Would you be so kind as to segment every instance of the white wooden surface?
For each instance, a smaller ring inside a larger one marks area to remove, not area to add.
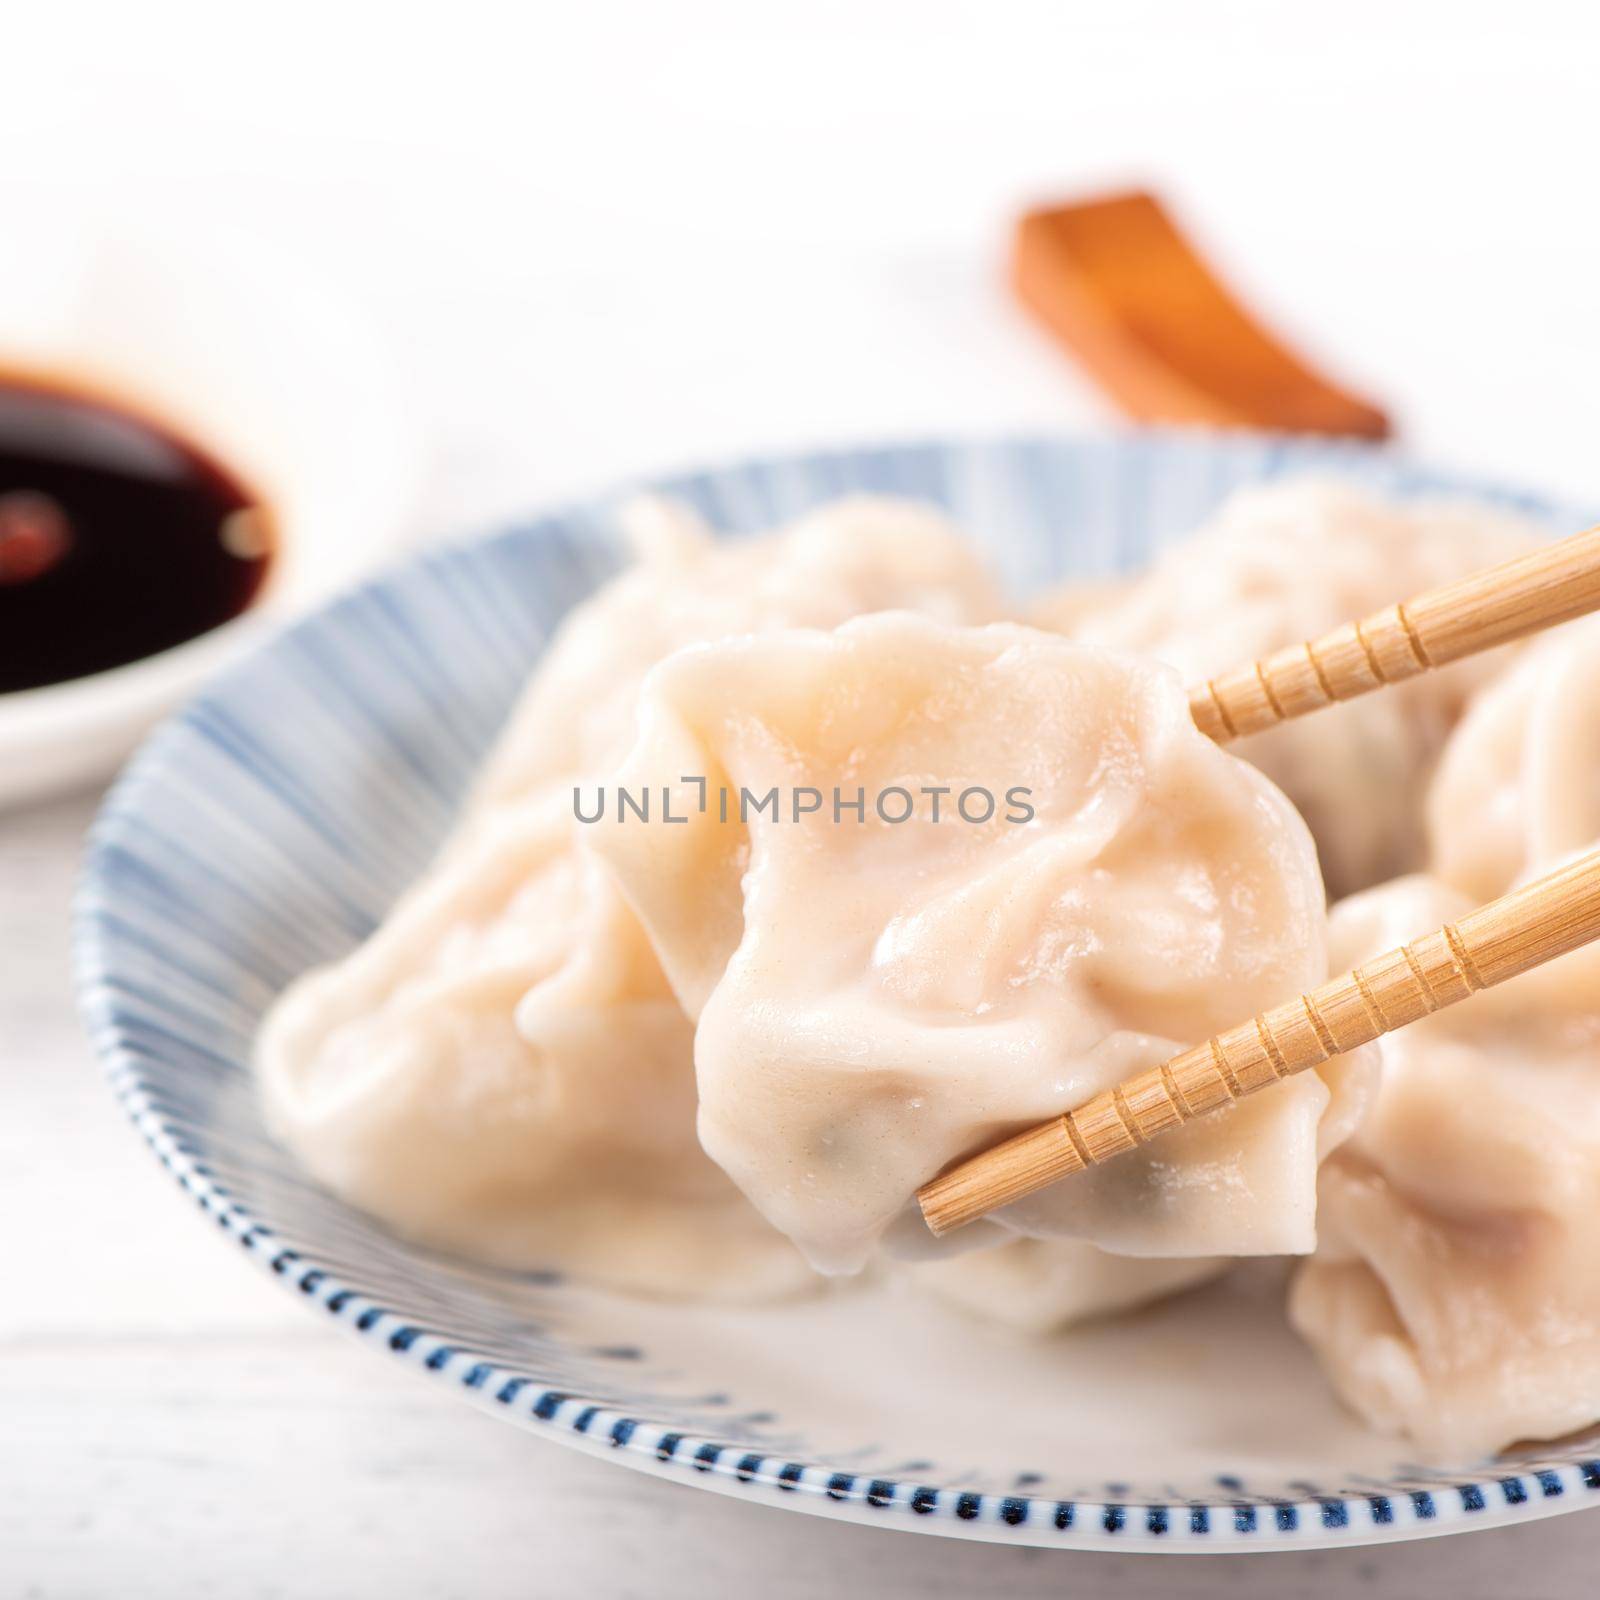
[[[626,473],[769,445],[968,428],[1075,425],[1098,415],[1093,399],[1010,309],[995,280],[1001,227],[1023,198],[1142,174],[1166,184],[1285,322],[1399,411],[1419,449],[1600,501],[1591,372],[1600,340],[1591,162],[1593,25],[1584,6],[1159,4],[974,6],[948,0],[754,7],[715,0],[507,8],[466,0],[407,24],[398,7],[286,5],[267,13],[183,3],[34,7],[7,21],[8,84],[0,102],[0,206],[47,198],[89,219],[128,202],[247,220],[305,251],[392,342],[432,475],[411,536],[459,527]],[[1600,1519],[1579,1515],[1509,1531],[1372,1551],[1187,1561],[1012,1551],[840,1526],[651,1481],[516,1433],[342,1341],[220,1243],[146,1154],[104,1091],[69,1008],[65,900],[92,796],[0,820],[0,1593],[35,1595],[683,1595],[840,1593],[1557,1596],[1591,1585]]]

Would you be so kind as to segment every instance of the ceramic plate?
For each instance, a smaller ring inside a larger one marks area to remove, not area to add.
[[[620,564],[606,506],[593,504],[418,559],[315,614],[236,667],[152,738],[113,793],[93,836],[78,907],[78,981],[83,1011],[115,1087],[150,1146],[233,1248],[242,1248],[320,1318],[509,1422],[600,1456],[743,1498],[884,1527],[1055,1547],[1203,1551],[1371,1542],[1495,1525],[1600,1502],[1600,1434],[1506,1459],[1422,1463],[1344,1414],[1283,1320],[1270,1263],[1142,1314],[1037,1343],[882,1288],[819,1297],[784,1309],[713,1310],[618,1298],[549,1272],[493,1272],[409,1246],[315,1187],[263,1129],[248,1070],[252,1032],[270,999],[301,969],[340,954],[370,931],[441,839],[470,774],[560,616]],[[1132,435],[863,449],[749,463],[664,484],[736,538],[852,489],[920,496],[948,508],[1018,595],[1063,577],[1128,569],[1195,524],[1235,485],[1310,471],[1352,477],[1390,494],[1472,491],[1572,530],[1584,519],[1534,498],[1457,480],[1360,447],[1239,437]]]

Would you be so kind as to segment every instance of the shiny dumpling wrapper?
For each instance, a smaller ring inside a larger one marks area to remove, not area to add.
[[[1299,1269],[1290,1292],[1290,1316],[1347,1403],[1378,1430],[1407,1435],[1434,1458],[1459,1462],[1524,1440],[1555,1438],[1600,1419],[1600,1256],[1594,1251],[1589,1222],[1600,1208],[1600,1014],[1591,1007],[1557,1007],[1524,976],[1381,1038],[1378,1086],[1360,1125],[1321,1170],[1318,1251]],[[1331,921],[1332,958],[1353,965],[1464,914],[1473,899],[1420,874],[1359,895],[1335,908]]]
[[[1117,587],[1069,585],[1035,603],[1030,620],[1086,641],[1153,654],[1175,666],[1192,684],[1534,548],[1541,533],[1523,520],[1483,506],[1428,502],[1386,504],[1348,485],[1311,480],[1239,490],[1196,535],[1165,550],[1148,572]],[[1234,750],[1270,775],[1302,812],[1316,840],[1329,890],[1335,898],[1421,866],[1426,852],[1417,797],[1469,696],[1502,668],[1504,652],[1494,652],[1241,740]]]
[[[812,1276],[790,1246],[765,1225],[696,1143],[691,1029],[635,919],[602,866],[582,845],[564,791],[485,818],[401,899],[378,931],[346,959],[302,976],[271,1010],[257,1044],[256,1065],[269,1122],[320,1182],[421,1242],[513,1268],[565,1266],[621,1288],[722,1298],[759,1298],[803,1289]]]
[[[701,1142],[766,1216],[824,1272],[858,1271],[883,1240],[894,1254],[930,1253],[913,1192],[945,1166],[1325,977],[1323,889],[1305,824],[1271,783],[1197,732],[1172,670],[1013,625],[962,629],[902,614],[863,618],[831,633],[794,631],[682,651],[651,674],[642,699],[639,743],[594,806],[593,844],[613,865],[696,1028]],[[1016,1205],[959,1239],[958,1248],[1004,1231],[1079,1238],[1125,1255],[1188,1256],[1307,1252],[1314,1242],[1314,1176],[1328,1087],[1311,1073]],[[909,821],[884,821],[876,799],[897,788],[915,800]],[[962,794],[982,790],[994,801],[987,821],[963,820]],[[651,822],[624,808],[622,791],[655,797]],[[779,794],[776,814],[741,801]],[[834,810],[834,789],[863,809]]]

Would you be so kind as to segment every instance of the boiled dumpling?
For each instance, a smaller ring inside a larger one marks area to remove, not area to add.
[[[1426,801],[1434,875],[1482,903],[1600,843],[1600,621],[1586,620],[1558,629],[1529,647],[1504,676],[1480,692],[1448,743]],[[1519,993],[1556,1005],[1600,1009],[1600,949],[1588,946],[1519,978]]]
[[[299,979],[269,1014],[256,1058],[270,1122],[318,1178],[337,1193],[424,1242],[511,1267],[571,1265],[607,1282],[656,1292],[694,1288],[711,1295],[761,1295],[799,1287],[809,1275],[792,1249],[760,1220],[695,1143],[691,1031],[633,917],[603,868],[577,841],[566,794],[484,818],[456,853],[403,897],[378,932],[346,960]]]
[[[1477,899],[1493,898],[1529,875],[1546,871],[1600,838],[1600,621],[1586,620],[1558,629],[1529,647],[1507,673],[1477,695],[1446,748],[1428,798],[1427,813],[1433,871]]]
[[[1539,536],[1527,523],[1487,508],[1436,504],[1386,505],[1337,483],[1300,482],[1240,491],[1194,537],[1167,550],[1147,574],[1087,604],[1080,585],[1040,602],[1033,620],[1091,642],[1152,653],[1178,667],[1187,682],[1197,682],[1528,550]],[[1342,895],[1422,865],[1425,850],[1417,797],[1468,696],[1499,669],[1498,656],[1475,658],[1238,742],[1236,752],[1266,771],[1301,810],[1316,840],[1330,894]]]
[[[718,541],[691,511],[672,501],[645,499],[630,506],[624,524],[638,560],[570,615],[555,636],[478,782],[477,802],[490,805],[516,799],[550,782],[599,777],[625,755],[632,741],[638,690],[649,667],[683,645],[786,626],[832,626],[863,612],[905,608],[954,621],[985,622],[1001,615],[999,596],[972,551],[949,524],[931,509],[910,501],[862,496],[834,502],[767,536]]]
[[[1349,1404],[1380,1430],[1407,1434],[1432,1455],[1459,1460],[1528,1439],[1555,1437],[1600,1418],[1600,1260],[1587,1229],[1600,1204],[1600,1015],[1590,1006],[1557,1006],[1518,978],[1378,1040],[1383,1067],[1376,1098],[1352,1137],[1327,1162],[1320,1177],[1319,1250],[1293,1283],[1290,1315]],[[1367,892],[1334,909],[1331,954],[1337,966],[1354,965],[1459,916],[1476,902],[1434,879],[1418,876]]]
[[[952,1162],[1325,977],[1323,892],[1305,825],[1269,781],[1198,734],[1172,670],[1012,625],[964,629],[905,615],[883,615],[824,632],[790,631],[682,651],[652,673],[642,698],[639,742],[605,794],[592,842],[613,864],[687,1010],[696,1017],[701,1143],[764,1213],[824,1272],[857,1271],[886,1234],[895,1249],[925,1251],[931,1241],[911,1203],[915,1188]],[[1330,1096],[1313,1073],[1008,1209],[984,1228],[1075,1237],[1130,1256],[1302,1253],[1312,1247],[1318,1125]],[[650,822],[622,804],[624,792],[654,801]]]
[[[779,534],[720,546],[683,508],[656,500],[635,506],[629,524],[642,561],[572,613],[528,687],[461,822],[437,861],[360,950],[294,984],[267,1018],[256,1056],[270,1121],[315,1175],[336,1192],[421,1240],[512,1267],[564,1264],[625,1288],[760,1297],[808,1282],[809,1272],[696,1143],[691,1024],[674,998],[642,930],[572,816],[571,784],[598,771],[631,741],[638,684],[656,659],[683,642],[807,619],[831,622],[883,603],[920,606],[942,616],[992,615],[998,604],[978,564],[934,514],[901,502],[863,499],[824,508]]]

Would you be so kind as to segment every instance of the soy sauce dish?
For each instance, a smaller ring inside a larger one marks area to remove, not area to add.
[[[1571,758],[1600,742],[1600,633],[1585,625],[1286,727],[1233,755],[1199,735],[1183,683],[1304,636],[1507,556],[1592,517],[1357,445],[1196,434],[929,444],[750,462],[559,513],[415,560],[299,622],[226,672],[151,739],[114,790],[93,834],[76,917],[79,1001],[114,1087],[158,1157],[228,1238],[321,1317],[513,1424],[615,1461],[758,1502],[891,1528],[1051,1547],[1197,1552],[1376,1542],[1504,1524],[1600,1502],[1600,1287],[1582,1244],[1590,1197],[1600,1194],[1592,953],[1553,963],[1538,985],[1482,996],[969,1228],[945,1254],[916,1218],[914,1190],[947,1163],[1484,898],[1600,834],[1600,813]],[[268,526],[246,489],[193,458],[208,523]],[[51,518],[35,504],[13,519],[13,561],[49,555]],[[234,558],[271,584],[271,540],[249,539]]]
[[[384,358],[356,322],[289,258],[252,236],[113,233],[87,240],[76,230],[36,218],[37,258],[0,270],[0,805],[24,802],[106,777],[158,719],[244,644],[368,571],[400,533],[414,475]]]

